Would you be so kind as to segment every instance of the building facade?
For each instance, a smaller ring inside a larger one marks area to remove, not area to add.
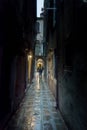
[[[17,108],[21,101],[25,93],[27,87],[26,82],[27,82],[27,78],[28,72],[27,74],[28,66],[28,52],[32,50],[34,46],[34,39],[35,33],[34,28],[36,20],[36,0],[29,0],[31,1],[25,0],[17,0],[19,1],[14,0],[10,1],[12,0],[7,1],[5,0],[0,0],[0,105],[1,103],[0,112],[0,129],[2,130],[3,126],[6,121],[10,116]]]
[[[47,71],[46,73],[49,86],[53,93],[53,94],[55,97],[56,99],[56,87],[57,83],[56,70],[56,46],[57,42],[56,31],[57,33],[56,24],[56,1],[54,0],[53,2],[52,0],[50,1],[45,0],[44,3],[44,41],[45,47],[44,45],[46,57],[46,64],[47,66],[46,71]]]
[[[37,17],[36,26],[36,41],[35,52],[35,56],[43,56],[43,17],[39,17],[38,19]]]
[[[40,63],[43,68],[44,66],[44,54],[43,41],[43,15],[41,15],[41,16],[37,18],[36,23],[36,36],[35,49],[35,70],[36,72],[39,65]]]
[[[87,32],[87,21],[85,17],[87,13],[87,2],[82,0],[81,1],[69,0],[55,0],[57,1],[51,0],[45,0],[44,5],[44,29],[45,27],[44,34],[45,38],[46,36],[45,43],[47,47],[47,53],[46,51],[48,61],[47,62],[47,67],[48,65],[47,73],[51,76],[48,76],[51,80],[48,79],[50,90],[54,93],[56,102],[56,106],[60,111],[67,125],[70,130],[76,130],[76,129],[80,130],[84,129],[85,130],[87,129],[87,117],[86,113],[87,105],[86,101],[87,97],[87,90],[86,88],[87,84],[86,82],[87,78],[86,74],[87,68],[86,63],[87,65],[87,49],[86,44],[87,40],[86,36]],[[54,75],[56,80],[56,85],[55,85],[51,83],[54,78]],[[53,26],[54,17],[55,15],[55,26]],[[56,8],[54,5],[55,1],[56,3]],[[55,11],[53,8],[54,6],[56,9]]]

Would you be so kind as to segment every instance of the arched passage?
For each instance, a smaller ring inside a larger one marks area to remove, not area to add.
[[[40,58],[38,60],[37,58],[36,64],[36,68],[40,67],[38,66],[44,67],[44,60]]]

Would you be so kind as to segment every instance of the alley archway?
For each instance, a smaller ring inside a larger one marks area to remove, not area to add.
[[[37,58],[36,64],[36,68],[38,68],[40,66],[44,68],[44,60],[40,58],[38,60]]]

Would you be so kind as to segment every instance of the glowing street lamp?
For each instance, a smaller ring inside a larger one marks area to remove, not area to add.
[[[28,55],[28,62],[31,58],[32,60],[32,55]]]
[[[33,57],[31,52],[29,52],[28,57],[28,75],[29,83],[31,78],[31,74],[32,62],[32,57]]]

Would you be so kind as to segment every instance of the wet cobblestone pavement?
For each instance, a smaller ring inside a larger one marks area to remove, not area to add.
[[[67,128],[65,126],[64,121],[63,121],[61,116],[58,110],[55,109],[55,101],[53,96],[51,92],[48,88],[45,82],[41,80],[39,82],[39,79],[34,79],[34,81],[33,83],[28,90],[21,104],[20,105],[19,109],[17,110],[15,114],[11,119],[5,129],[6,130],[67,130]]]

